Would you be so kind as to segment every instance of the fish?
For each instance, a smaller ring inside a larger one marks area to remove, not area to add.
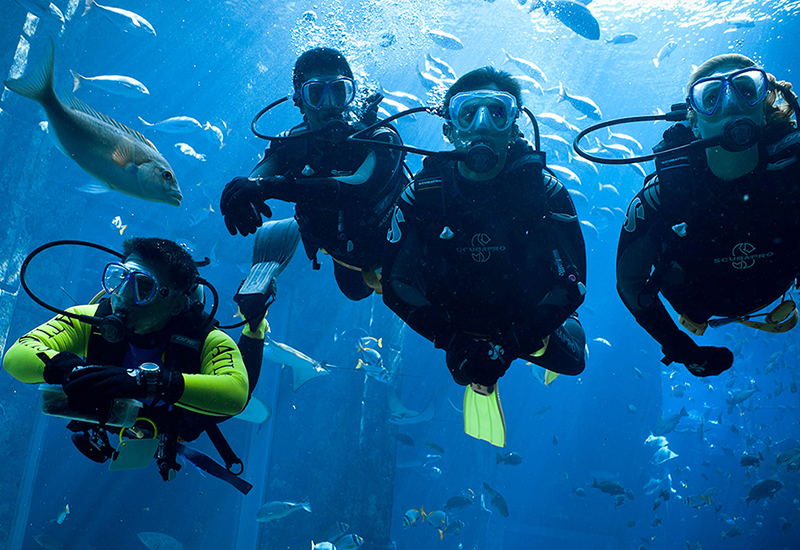
[[[726,403],[731,406],[741,404],[750,397],[757,391],[754,387],[750,389],[737,391],[736,393],[731,393],[729,398],[726,398]]]
[[[315,543],[312,539],[311,544],[311,550],[337,550],[336,546],[331,542],[327,541],[318,543]]]
[[[177,539],[165,534],[154,532],[141,532],[136,535],[142,543],[150,550],[183,550],[184,546]]]
[[[681,418],[689,416],[684,406],[682,407],[679,413],[670,416],[662,420],[652,431],[652,435],[655,437],[662,436],[673,431],[680,421]]]
[[[603,481],[598,483],[597,479],[594,477],[591,487],[596,488],[602,492],[611,495],[621,495],[625,494],[625,490],[623,486],[619,483],[615,481]]]
[[[579,35],[590,40],[599,40],[600,36],[600,32],[599,23],[586,6],[581,3],[568,0],[533,0],[530,9],[531,11],[539,7],[543,8],[544,13],[552,16]]]
[[[740,459],[740,465],[745,467],[754,466],[758,466],[760,462],[764,460],[763,456],[759,450],[758,454],[750,454],[745,452]]]
[[[556,435],[554,435],[552,440],[552,444],[555,446],[557,446],[559,441]]]
[[[651,464],[658,465],[677,457],[679,455],[670,450],[667,446],[663,446],[656,451],[651,459]]]
[[[460,50],[464,48],[462,41],[454,35],[440,30],[430,29],[425,33],[434,43],[446,49],[455,50]]]
[[[588,236],[592,240],[597,241],[601,241],[601,237],[598,228],[590,222],[586,220],[580,220],[581,227],[584,234]]]
[[[540,140],[542,144],[542,148],[548,147],[554,150],[554,151],[561,160],[563,156],[568,159],[571,151],[572,151],[572,147],[571,143],[561,136],[554,134],[540,134]]]
[[[582,193],[576,189],[566,188],[573,202],[577,206],[588,206],[590,203],[589,199]]]
[[[48,18],[57,19],[61,25],[61,32],[63,33],[65,26],[65,18],[62,11],[53,3],[48,0],[16,0],[16,2],[30,13],[34,14],[41,19]]]
[[[640,151],[643,151],[643,147],[639,141],[633,137],[627,134],[621,133],[616,133],[608,129],[608,134],[611,138],[627,142],[635,147]]]
[[[797,383],[793,378],[790,384],[790,392],[793,394],[797,393],[798,389]]]
[[[338,550],[352,550],[360,548],[364,542],[363,538],[356,534],[349,534],[342,537],[335,541],[335,548]]]
[[[573,490],[573,494],[579,497],[585,497],[586,495],[586,490],[581,487],[576,487],[578,488],[573,487],[572,492]]]
[[[767,479],[757,483],[749,492],[748,496],[745,500],[745,503],[749,505],[750,500],[758,502],[760,499],[771,498],[779,491],[783,488],[783,483],[774,479]]]
[[[519,465],[523,460],[521,455],[515,452],[507,452],[503,454],[496,453],[496,464],[504,464],[512,466],[515,465]]]
[[[636,414],[637,413],[637,409],[633,404],[629,404],[627,407],[628,412],[632,414]]]
[[[447,79],[457,80],[457,75],[453,68],[446,62],[440,58],[433,56],[427,52],[425,56],[426,60],[426,67],[434,68]]]
[[[443,455],[445,452],[443,448],[439,445],[435,443],[428,441],[427,440],[424,444],[440,455]]]
[[[278,364],[288,366],[292,369],[293,381],[293,389],[296,392],[307,382],[320,376],[330,375],[330,371],[326,363],[322,363],[311,358],[299,351],[285,344],[275,341],[267,334],[264,339],[263,358]]]
[[[268,522],[283,518],[296,511],[300,510],[304,510],[311,514],[311,508],[308,498],[307,498],[298,503],[286,501],[275,501],[267,503],[261,506],[257,513],[256,518],[257,522]]]
[[[119,8],[101,5],[93,0],[85,0],[85,8],[82,15],[84,16],[91,10],[95,8],[100,9],[104,17],[121,29],[126,32],[131,31],[135,34],[145,36],[149,35],[156,36],[156,32],[152,25],[143,17],[133,12]]]
[[[369,336],[358,339],[357,351],[359,358],[355,368],[359,369],[363,368],[369,376],[382,383],[388,383],[391,379],[391,375],[384,366],[382,357],[379,351],[375,347],[381,347],[381,340]]]
[[[154,123],[148,122],[141,117],[137,117],[145,126],[164,133],[189,133],[200,130],[201,131],[205,128],[196,119],[186,116],[176,116]]]
[[[678,45],[676,41],[669,41],[660,49],[656,56],[653,60],[655,67],[658,68],[661,62],[665,59],[670,56],[672,52],[676,49],[677,45]]]
[[[401,443],[408,446],[412,446],[412,448],[415,444],[413,439],[409,436],[405,434],[400,433],[396,433],[395,436],[399,443]]]
[[[638,36],[634,34],[630,33],[622,33],[609,39],[606,39],[606,43],[615,45],[632,43],[638,40]]]
[[[547,81],[547,77],[542,69],[532,62],[523,58],[513,56],[504,49],[502,50],[506,57],[506,62],[510,62],[517,66],[525,75],[537,81]]]
[[[198,153],[187,143],[179,142],[180,143],[175,143],[174,147],[184,154],[188,156],[196,159],[202,162],[206,162],[206,155]]]
[[[501,516],[508,517],[509,513],[508,507],[506,502],[502,495],[498,492],[492,488],[485,482],[483,482],[483,486],[490,500],[490,502],[493,506],[499,512]]]
[[[415,509],[411,509],[407,511],[404,515],[402,524],[403,528],[407,529],[415,525],[419,521],[424,522],[426,514],[421,506],[419,510]]]
[[[69,504],[66,504],[59,512],[54,520],[59,525],[63,524],[70,512]]]
[[[557,178],[561,183],[576,186],[583,186],[580,177],[571,170],[562,166],[554,165],[548,165],[547,168],[554,172]]]
[[[661,525],[662,519],[660,518],[656,518],[652,521],[651,526],[653,527],[657,527],[655,526]]]
[[[616,508],[623,504],[626,500],[626,496],[624,495],[615,495],[614,499],[615,507]]]
[[[442,510],[436,510],[425,515],[425,521],[430,524],[436,528],[439,528],[448,525],[448,519],[446,513]]]
[[[513,76],[519,83],[524,93],[526,91],[529,93],[535,93],[540,96],[544,96],[544,90],[540,83],[536,80],[526,75],[519,76]]]
[[[600,120],[602,119],[602,114],[600,109],[594,101],[587,97],[570,95],[566,90],[563,83],[559,83],[558,101],[566,101],[577,110],[591,119]]]
[[[44,52],[32,72],[20,78],[6,80],[5,85],[14,92],[38,102],[44,109],[48,119],[49,127],[57,140],[60,149],[85,171],[102,183],[85,187],[89,192],[100,193],[115,190],[145,200],[179,206],[183,197],[177,181],[169,164],[151,142],[141,134],[98,112],[70,94],[63,101],[58,98],[53,88],[54,42],[49,37]]]
[[[730,27],[735,28],[750,28],[755,27],[755,21],[750,17],[746,15],[742,15],[728,18],[730,17],[725,17],[725,21]]]
[[[120,235],[122,235],[127,227],[127,224],[123,224],[123,223],[120,216],[116,216],[112,221],[111,223],[112,227],[114,227],[119,230]]]
[[[564,132],[573,135],[577,135],[580,131],[580,129],[567,121],[564,117],[553,113],[541,113],[536,116],[536,120],[541,122],[545,125],[555,130]]]
[[[419,412],[411,410],[402,405],[395,392],[390,392],[389,399],[389,407],[390,411],[389,422],[396,425],[412,424],[431,421],[434,417],[435,413],[435,400],[429,401],[426,407],[423,411]]]
[[[73,93],[86,85],[105,91],[112,94],[126,97],[137,98],[141,97],[145,95],[149,95],[149,91],[146,86],[137,80],[130,77],[119,75],[101,75],[93,77],[86,77],[70,70],[73,78]]]
[[[461,509],[466,507],[472,504],[472,499],[468,497],[464,496],[453,496],[447,500],[443,510],[447,511],[449,509]]]
[[[652,510],[656,510],[659,506],[660,507],[662,501],[661,500],[657,498],[654,502],[654,504]]]
[[[215,143],[218,142],[220,150],[225,144],[224,141],[225,136],[220,128],[211,124],[208,120],[203,128],[207,135],[212,136]]]
[[[721,538],[724,540],[737,536],[742,535],[744,532],[742,528],[734,525],[726,530],[721,531]]]
[[[458,535],[460,531],[464,528],[465,524],[462,520],[458,519],[454,521],[450,521],[443,529],[441,528],[438,529],[440,540],[443,540],[444,536],[449,536]]]
[[[35,542],[40,546],[49,550],[62,550],[63,546],[59,540],[52,536],[45,534],[38,534],[33,537]]]

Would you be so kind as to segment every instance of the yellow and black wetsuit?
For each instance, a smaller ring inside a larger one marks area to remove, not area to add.
[[[181,371],[185,389],[175,405],[191,412],[216,417],[235,415],[243,410],[248,398],[248,376],[239,350],[231,338],[220,329],[213,329],[207,335],[198,354],[198,364],[186,366],[176,364],[169,356],[169,337],[175,332],[171,324],[155,338],[162,340],[161,346],[157,345],[151,349],[162,348],[157,357],[149,360],[169,369]],[[31,384],[44,382],[43,373],[45,364],[39,355],[43,353],[50,358],[61,352],[68,351],[90,360],[93,354],[93,327],[64,315],[59,315],[16,340],[3,358],[3,366],[11,375],[23,382]],[[135,366],[130,342],[125,341],[113,345],[125,362],[116,366]],[[100,305],[70,307],[69,312],[93,316]]]

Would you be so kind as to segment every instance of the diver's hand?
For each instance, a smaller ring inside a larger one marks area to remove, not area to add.
[[[107,408],[112,400],[118,398],[125,398],[144,399],[147,394],[147,383],[137,374],[137,370],[114,366],[97,366],[93,365],[75,370],[70,374],[64,387],[68,400],[68,404],[71,409],[82,412],[91,412]]]
[[[77,367],[82,367],[86,365],[84,360],[72,352],[60,352],[46,362],[43,372],[43,377],[46,383],[57,385],[63,385],[72,371]]]
[[[729,369],[732,365],[734,357],[732,352],[725,347],[702,346],[697,348],[692,357],[687,358],[683,361],[681,361],[692,374],[698,377],[716,376]]]
[[[272,215],[271,209],[263,202],[271,197],[268,191],[269,185],[265,184],[266,180],[259,178],[236,177],[226,185],[220,200],[220,211],[224,217],[227,228],[232,236],[239,232],[244,236],[255,232],[262,223],[262,215],[269,219]]]

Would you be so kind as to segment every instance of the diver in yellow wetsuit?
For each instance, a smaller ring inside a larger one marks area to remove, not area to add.
[[[190,297],[197,287],[199,277],[195,263],[187,252],[174,242],[156,238],[134,238],[124,242],[122,261],[107,264],[103,276],[103,286],[108,295],[96,304],[70,308],[67,312],[102,319],[107,322],[97,327],[62,313],[18,339],[3,357],[3,367],[21,382],[61,385],[72,410],[97,419],[101,432],[114,399],[137,399],[145,404],[139,415],[151,420],[159,433],[167,434],[175,443],[178,438],[190,441],[215,422],[242,411],[248,399],[248,375],[238,347],[228,335],[214,327],[214,323]],[[92,459],[103,462],[112,455],[107,448],[81,446],[77,440],[76,445]],[[77,431],[87,429],[83,421]]]

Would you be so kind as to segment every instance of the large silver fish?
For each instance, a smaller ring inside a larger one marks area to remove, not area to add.
[[[257,513],[256,520],[259,522],[268,522],[283,518],[298,510],[304,510],[311,513],[311,509],[308,497],[299,503],[295,503],[286,501],[275,501],[267,503],[261,506]]]
[[[114,190],[146,200],[179,206],[182,199],[182,194],[169,164],[152,143],[142,135],[90,107],[70,94],[63,103],[57,96],[53,88],[54,42],[49,38],[44,53],[31,73],[18,79],[6,80],[4,84],[12,91],[38,102],[44,109],[49,121],[49,126],[61,150],[87,172],[105,185],[93,188],[94,193]]]
[[[100,9],[104,17],[117,26],[126,32],[132,31],[135,34],[156,36],[156,32],[152,25],[143,17],[133,12],[119,8],[101,5],[92,0],[85,0],[85,7],[83,15],[86,15],[91,9],[96,8]]]

